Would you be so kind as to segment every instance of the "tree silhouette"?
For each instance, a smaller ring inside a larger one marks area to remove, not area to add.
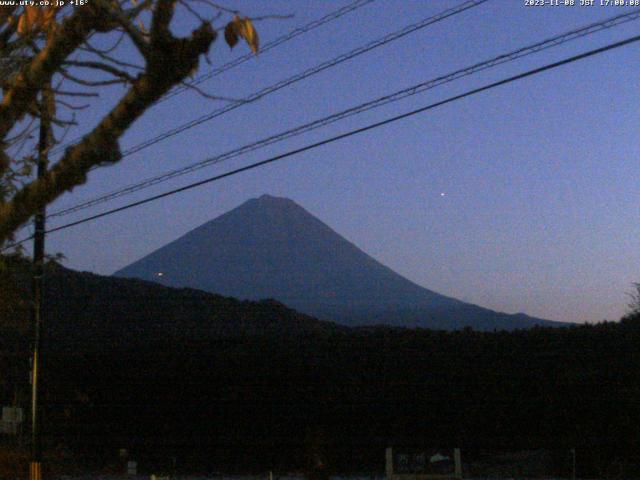
[[[226,15],[235,14],[225,27],[225,39],[231,47],[244,37],[254,52],[258,49],[258,37],[251,21],[230,10],[205,0],[196,6],[188,0],[91,0],[76,8],[64,7],[7,6],[0,8],[0,80],[4,95],[0,104],[0,246],[10,240],[15,231],[42,207],[86,181],[88,172],[96,167],[118,162],[122,158],[118,141],[126,130],[171,88],[181,83],[196,70],[218,35],[213,23]],[[47,144],[53,145],[75,126],[75,114],[78,109],[93,108],[98,93],[113,86],[124,86],[125,90],[108,112],[76,143],[66,148],[58,160],[51,164],[42,178],[33,179],[32,173],[35,162],[33,134],[41,120],[49,121],[54,128]],[[194,31],[186,37],[177,37],[172,33],[171,24],[177,9],[193,20]],[[137,61],[130,61],[132,52]]]

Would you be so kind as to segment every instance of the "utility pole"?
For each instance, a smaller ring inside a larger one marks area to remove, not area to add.
[[[40,368],[41,335],[42,323],[43,295],[44,256],[45,250],[45,228],[46,206],[42,205],[35,215],[34,227],[32,290],[32,319],[34,327],[34,338],[32,362],[31,433],[31,445],[30,480],[41,480],[42,476],[41,468],[42,458],[41,433],[41,408],[38,401],[38,392]],[[41,178],[46,174],[48,160],[47,156],[50,136],[49,100],[48,96],[52,94],[46,86],[43,90],[40,106],[40,122],[37,165],[37,177]]]

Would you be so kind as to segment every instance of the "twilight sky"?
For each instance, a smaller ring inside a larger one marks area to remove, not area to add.
[[[68,267],[107,275],[249,199],[266,193],[291,198],[360,248],[407,278],[431,290],[497,310],[571,322],[617,320],[625,310],[632,281],[640,281],[640,172],[638,168],[640,109],[640,47],[635,44],[486,92],[259,169],[48,236],[47,251],[65,253]],[[630,9],[610,6],[526,7],[523,0],[493,0],[360,56],[129,157],[118,165],[93,171],[87,184],[62,198],[48,210],[54,211],[165,171],[181,167],[334,112]],[[201,85],[207,92],[238,99],[398,29],[463,2],[450,0],[379,0],[263,54]],[[472,76],[330,126],[73,215],[49,220],[52,227],[222,172],[458,94],[472,88],[637,34],[640,21],[635,21]],[[350,2],[346,1],[253,1],[232,3],[246,15],[291,14],[295,17],[256,23],[263,44]],[[187,91],[155,107],[125,135],[123,149],[224,105]],[[231,51],[221,39],[214,44],[210,55],[214,68],[248,52],[244,43]],[[99,109],[82,114],[82,125],[89,129],[116,97],[106,94]],[[193,26],[191,18],[179,17],[177,28]],[[213,68],[202,62],[201,73]]]

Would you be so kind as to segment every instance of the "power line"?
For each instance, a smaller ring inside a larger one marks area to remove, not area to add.
[[[321,63],[304,71],[262,89],[248,96],[241,102],[226,105],[163,133],[131,147],[123,152],[121,158],[126,157],[213,119],[243,106],[261,99],[266,96],[358,56],[415,32],[419,30],[474,7],[481,5],[490,0],[468,0],[457,6],[453,7],[377,39],[332,59]]]
[[[224,106],[156,136],[127,149],[122,153],[122,157],[128,156],[213,119],[247,104],[252,103],[268,95],[351,59],[404,37],[419,30],[484,3],[489,0],[468,0],[457,6],[448,9],[372,41],[362,46],[317,65],[251,94],[241,102]]]
[[[347,13],[352,12],[376,0],[357,0],[317,20],[313,21],[286,34],[264,45],[260,49],[261,54],[286,42],[298,36],[314,29],[324,24],[339,18]],[[254,53],[248,53],[224,65],[198,77],[186,85],[178,87],[163,97],[162,101],[179,94],[189,89],[189,86],[197,85],[204,82],[255,57]]]
[[[284,43],[312,30],[332,21],[336,20],[346,14],[354,11],[375,1],[376,0],[357,0],[353,2],[309,23],[295,29],[267,43],[260,48],[260,53],[262,54]],[[197,77],[185,85],[182,85],[169,92],[156,103],[156,105],[183,92],[189,90],[190,86],[195,86],[236,67],[255,57],[254,53],[247,53],[208,72]],[[50,153],[54,154],[63,150],[67,147],[81,140],[81,136],[59,145],[52,149]]]
[[[53,233],[144,204],[188,190],[206,184],[272,163],[319,147],[328,144],[392,123],[468,97],[507,84],[529,77],[599,54],[633,43],[640,41],[640,34],[621,41],[617,42],[540,67],[468,91],[408,112],[338,135],[323,140],[258,162],[175,189],[138,201],[116,208],[73,222],[50,229],[45,233]],[[15,244],[6,248],[12,248]],[[25,239],[18,243],[29,240]]]
[[[146,148],[222,115],[242,106],[256,101],[279,90],[367,52],[410,34],[416,31],[486,2],[489,0],[469,0],[459,5],[448,9],[391,33],[332,59],[324,62],[286,79],[253,93],[242,102],[224,106],[204,115],[129,148],[122,153],[122,158],[138,152]],[[49,216],[58,216],[71,212],[65,209],[64,213],[60,211],[53,213]]]
[[[429,110],[485,91],[571,63],[633,43],[640,41],[640,35],[617,42],[540,67],[466,92],[406,113],[395,116],[312,144],[270,158],[265,160],[196,182],[187,185],[179,188],[116,208],[47,230],[45,233],[51,233],[62,230],[100,218],[144,204],[240,173],[334,142]],[[32,239],[33,235],[3,247],[0,252],[6,251]]]
[[[473,74],[562,44],[575,39],[640,18],[640,9],[631,12],[615,16],[550,38],[473,65],[401,90],[305,124],[294,128],[209,158],[191,165],[156,176],[73,206],[52,213],[49,217],[62,216],[82,210],[149,187],[179,176],[196,171],[207,166],[220,163],[227,160],[284,140],[316,129],[346,118],[402,99]]]

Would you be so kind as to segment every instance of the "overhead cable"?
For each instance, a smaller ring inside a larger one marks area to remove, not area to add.
[[[239,101],[218,108],[209,113],[166,131],[131,147],[122,152],[121,158],[134,154],[160,142],[179,134],[236,109],[259,100],[277,91],[322,72],[337,65],[408,35],[433,24],[489,1],[490,0],[469,0],[457,6],[447,9],[438,14],[434,15],[377,39],[341,55],[312,67],[260,90]]]
[[[357,0],[346,5],[304,25],[296,28],[272,41],[265,44],[260,48],[260,53],[262,54],[303,34],[311,31],[329,22],[336,20],[346,14],[354,11],[375,1],[376,0]],[[215,77],[240,65],[255,57],[254,53],[247,53],[208,72],[198,76],[184,85],[180,85],[167,93],[155,104],[158,104],[210,79]],[[78,142],[83,137],[77,137],[76,139],[69,141],[57,146],[51,150],[52,154],[57,153],[63,150],[67,147]]]
[[[170,196],[207,184],[284,159],[349,137],[375,129],[380,127],[477,94],[486,91],[572,63],[615,49],[640,41],[640,34],[608,45],[524,72],[468,91],[405,113],[391,117],[345,133],[334,136],[312,144],[307,145],[231,171],[202,180],[141,200],[69,223],[49,229],[46,233],[52,233],[63,230],[82,224]],[[3,249],[17,245],[17,243]],[[25,239],[18,243],[29,240]]]
[[[213,156],[190,165],[161,174],[113,191],[70,207],[53,212],[48,217],[65,216],[150,187],[185,174],[228,160],[325,126],[338,121],[405,98],[473,74],[562,44],[575,39],[640,18],[640,9],[623,14],[558,35],[472,65],[367,102],[262,139],[224,153]]]

